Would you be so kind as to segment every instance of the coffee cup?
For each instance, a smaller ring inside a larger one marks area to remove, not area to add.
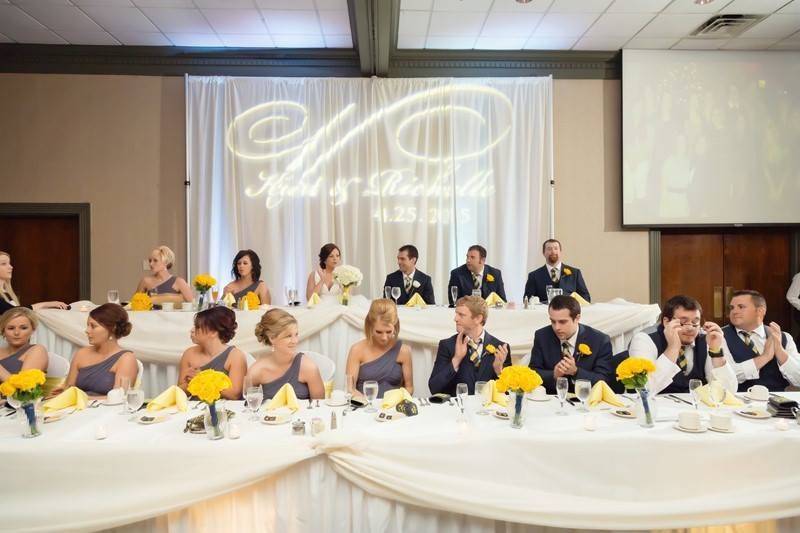
[[[332,390],[330,397],[331,403],[338,404],[342,404],[346,402],[345,392],[341,390]]]
[[[700,416],[698,412],[692,411],[685,411],[678,414],[678,423],[681,428],[686,430],[695,431],[700,429]]]
[[[750,399],[756,401],[769,401],[769,392],[768,388],[762,385],[753,385],[747,389],[747,394]]]
[[[729,413],[716,413],[712,412],[710,415],[710,424],[712,428],[718,430],[727,432],[732,430],[732,421],[731,417]]]
[[[539,386],[531,392],[531,397],[535,400],[543,400],[547,399],[547,393],[545,387],[541,386]]]
[[[122,388],[110,389],[107,395],[107,402],[111,404],[121,403],[124,398],[124,392]]]
[[[532,305],[538,305],[540,302],[538,296],[531,296],[529,299],[529,303]]]
[[[174,309],[174,303],[172,302],[166,302],[162,303],[162,310],[167,311],[173,311]]]

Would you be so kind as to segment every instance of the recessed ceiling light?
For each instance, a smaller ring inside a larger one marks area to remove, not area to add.
[[[516,0],[517,3],[524,4],[530,3],[533,0]]]
[[[714,1],[715,0],[694,0],[694,3],[697,5],[705,5],[710,3]]]

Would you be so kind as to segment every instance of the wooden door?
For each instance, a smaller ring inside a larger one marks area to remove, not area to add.
[[[57,300],[69,303],[80,299],[79,219],[77,215],[41,216],[21,216],[5,215],[0,218],[0,249],[10,254],[13,267],[12,286],[22,302],[27,305],[42,301]]]

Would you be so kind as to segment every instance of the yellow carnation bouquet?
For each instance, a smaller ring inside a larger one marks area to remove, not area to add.
[[[649,374],[656,370],[655,364],[650,359],[638,357],[629,357],[623,361],[618,365],[616,370],[617,380],[623,383],[626,389],[636,389],[639,395],[641,402],[641,410],[638,415],[639,419],[639,424],[644,427],[654,427],[654,416],[649,405],[649,393],[646,387]]]
[[[198,291],[202,293],[206,292],[216,285],[217,280],[208,273],[200,274],[195,276],[193,282],[194,288]]]
[[[130,303],[131,310],[136,311],[148,311],[152,309],[153,305],[151,298],[147,294],[143,292],[136,292],[132,297]]]
[[[257,310],[260,304],[260,300],[257,294],[252,291],[248,291],[246,295],[239,300],[238,305],[239,309],[243,310],[246,302],[248,310]]]
[[[530,392],[541,385],[543,381],[541,377],[537,372],[526,366],[508,366],[503,369],[496,383],[496,387],[499,392],[504,392],[509,391],[522,394]]]
[[[45,383],[46,379],[45,373],[38,369],[28,369],[12,375],[0,385],[0,394],[9,399],[9,404],[22,408],[27,420],[27,430],[24,436],[29,437],[34,437],[41,434],[38,428],[35,409],[35,402],[43,396],[44,392],[42,387]]]
[[[220,422],[220,417],[216,407],[216,401],[220,399],[222,391],[232,387],[232,383],[229,377],[225,373],[211,369],[207,369],[200,372],[193,377],[189,383],[188,388],[189,393],[208,405],[208,410],[206,424],[206,430],[209,438],[216,439],[222,438],[223,433]]]

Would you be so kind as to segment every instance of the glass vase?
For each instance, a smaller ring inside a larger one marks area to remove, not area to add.
[[[342,305],[346,306],[349,305],[350,297],[350,292],[351,286],[347,286],[342,288],[342,293],[341,298],[340,300]]]
[[[524,406],[525,393],[517,391],[511,394],[511,399],[513,403],[510,407],[510,413],[509,411],[511,426],[513,428],[518,429],[522,428],[524,420],[523,406]]]
[[[655,416],[654,399],[650,397],[649,390],[645,387],[635,389],[637,393],[636,414],[638,424],[643,427],[648,428],[654,427]]]
[[[42,416],[38,407],[38,400],[34,402],[29,401],[21,403],[17,410],[17,420],[19,420],[22,430],[22,436],[25,438],[33,438],[41,435]]]
[[[227,416],[225,410],[223,401],[218,401],[211,404],[207,404],[204,416],[204,421],[207,437],[211,440],[216,440],[224,438],[224,427],[227,421]]]

